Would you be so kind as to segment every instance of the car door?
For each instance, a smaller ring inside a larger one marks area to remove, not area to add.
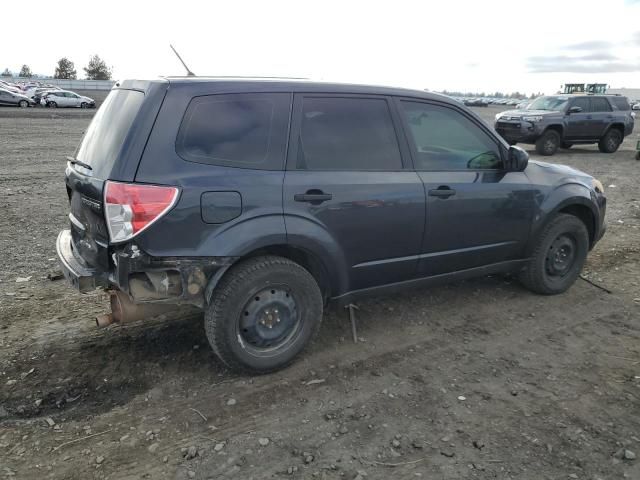
[[[420,255],[419,272],[421,276],[435,276],[522,258],[534,211],[535,194],[524,172],[507,172],[503,167],[507,148],[477,119],[472,117],[461,109],[452,105],[409,99],[398,99],[397,104],[412,151],[414,166],[425,186],[427,207],[425,232]]]
[[[382,96],[371,96],[320,94],[296,94],[294,101],[294,112],[283,194],[283,204],[288,242],[302,245],[311,234],[334,257],[326,260],[340,264],[332,266],[346,274],[346,279],[334,295],[409,279],[415,277],[424,227],[425,197],[423,185],[418,175],[404,166],[409,161],[406,146],[397,140],[398,122],[393,120],[390,98]]]
[[[591,109],[591,118],[589,121],[589,136],[592,138],[600,138],[604,133],[607,127],[613,118],[612,108],[608,100],[604,97],[591,97],[590,99]]]
[[[7,106],[5,105],[9,105],[10,94],[8,92],[4,91],[0,91],[0,105]]]
[[[592,120],[591,105],[588,97],[577,97],[571,99],[568,103],[566,117],[566,130],[564,134],[564,140],[583,140],[592,137],[590,121]],[[571,107],[577,107],[581,108],[581,112],[570,113]]]
[[[69,92],[68,94],[67,92],[69,102],[69,106],[76,107],[80,107],[81,99],[80,101],[80,96],[74,93]]]

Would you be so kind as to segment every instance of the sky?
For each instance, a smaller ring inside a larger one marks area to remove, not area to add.
[[[365,83],[434,90],[481,92],[508,91],[555,93],[563,83],[606,83],[613,87],[640,88],[640,0],[444,1],[397,0],[247,1],[123,1],[95,2],[64,0],[64,15],[51,23],[42,15],[32,16],[28,24],[19,21],[3,22],[0,44],[0,70],[18,71],[26,63],[34,73],[53,75],[57,60],[65,55],[74,62],[80,79],[91,55],[98,54],[113,68],[114,79],[143,78],[184,74],[183,68],[168,46],[173,44],[196,75],[280,76],[303,77],[315,80]],[[47,12],[52,2],[30,1],[29,12]]]

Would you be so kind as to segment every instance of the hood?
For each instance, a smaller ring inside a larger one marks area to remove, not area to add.
[[[557,181],[552,183],[579,183],[586,186],[591,189],[593,177],[579,170],[565,165],[549,163],[537,160],[529,160],[526,171],[528,176],[531,174],[532,178],[539,175],[547,177],[552,176],[557,177]]]
[[[94,103],[94,100],[93,99],[89,97],[81,96],[81,99],[91,103]]]
[[[508,110],[500,113],[500,118],[505,117],[510,117],[510,119],[519,120],[523,116],[530,116],[537,115],[535,116],[558,115],[562,113],[557,111],[540,110],[514,109],[512,110]]]

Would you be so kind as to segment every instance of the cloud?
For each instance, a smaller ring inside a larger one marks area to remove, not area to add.
[[[580,73],[607,73],[630,72],[640,72],[640,63],[636,62],[625,62],[610,54],[604,53],[594,53],[581,56],[572,57],[563,55],[557,56],[536,56],[527,58],[527,65],[529,72],[535,73],[569,72]]]
[[[584,42],[578,43],[566,46],[565,49],[570,50],[588,50],[586,51],[595,50],[602,50],[611,48],[613,46],[612,43],[605,41],[586,41]]]

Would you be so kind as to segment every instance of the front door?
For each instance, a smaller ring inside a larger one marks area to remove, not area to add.
[[[503,167],[503,157],[506,151],[484,126],[458,108],[443,104],[400,99],[397,103],[406,128],[413,153],[415,167],[425,186],[427,206],[426,228],[420,256],[419,271],[421,276],[439,275],[521,258],[531,225],[535,194],[524,172],[506,172]]]
[[[284,184],[283,202],[288,241],[295,244],[314,231],[314,237],[332,251],[332,261],[343,263],[335,268],[347,271],[347,278],[333,295],[406,280],[415,277],[423,233],[425,213],[425,197],[423,185],[418,175],[405,167],[407,152],[403,156],[397,135],[398,125],[393,121],[390,99],[380,96],[357,96],[301,94],[295,96],[291,138]]]

